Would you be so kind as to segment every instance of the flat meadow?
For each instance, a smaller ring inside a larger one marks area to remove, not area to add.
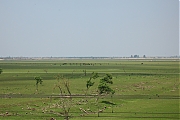
[[[160,119],[180,119],[179,104],[179,59],[125,59],[127,60],[119,59],[61,59],[59,60],[0,60],[0,67],[3,71],[0,75],[0,119],[39,119],[52,120],[54,119],[59,120],[63,119],[82,120],[86,119],[109,120],[133,120],[144,119],[148,120],[153,119],[159,120]],[[111,74],[113,83],[108,85],[116,92],[113,94],[105,94],[101,96],[98,95],[98,85],[100,81],[106,74]],[[98,73],[99,77],[92,80],[95,84],[87,90],[86,82],[91,78],[93,72]],[[35,76],[40,76],[43,82],[37,86]]]

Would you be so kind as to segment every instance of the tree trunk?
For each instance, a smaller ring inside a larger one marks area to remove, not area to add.
[[[112,96],[111,94],[112,106],[112,114],[114,112],[113,109],[113,103],[114,105]]]
[[[68,112],[66,110],[65,113],[65,120],[69,120]]]
[[[84,74],[86,77],[86,70],[84,70]]]
[[[38,93],[38,84],[36,84],[36,90]]]

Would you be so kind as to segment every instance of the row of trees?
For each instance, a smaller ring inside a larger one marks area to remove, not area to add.
[[[61,107],[64,112],[65,119],[68,120],[70,116],[69,114],[70,110],[76,103],[75,101],[74,103],[73,97],[70,91],[69,81],[63,76],[58,75],[56,78],[58,80],[58,84],[57,82],[56,87],[58,87],[60,92],[60,102],[59,102]],[[108,74],[107,74],[102,78],[100,80],[97,89],[97,94],[95,98],[96,99],[96,103],[98,107],[98,110],[96,112],[98,114],[98,118],[99,117],[99,113],[102,112],[99,105],[99,99],[103,96],[110,94],[111,94],[111,99],[115,91],[108,85],[113,84],[112,77],[112,75]],[[94,86],[96,79],[100,77],[98,73],[95,73],[93,72],[89,79],[86,82],[86,89],[85,94],[86,102],[91,102],[87,100],[89,99],[87,98],[89,89],[91,89],[92,86]],[[82,112],[83,113],[87,113],[87,111],[83,108],[79,108]],[[113,105],[112,107],[112,113],[113,111]],[[92,111],[91,112],[95,113],[95,112]],[[90,93],[89,93],[90,95],[92,94]]]
[[[58,74],[56,77],[57,83],[54,88],[54,89],[57,88],[59,89],[59,97],[58,95],[59,100],[58,104],[62,110],[63,111],[62,115],[64,116],[66,120],[69,120],[70,114],[69,116],[70,110],[73,106],[77,104],[73,99],[73,97],[71,93],[70,87],[68,79],[63,76]],[[98,109],[96,112],[92,112],[98,114],[98,118],[99,117],[99,113],[102,112],[99,105],[99,99],[102,98],[102,97],[110,94],[111,96],[112,101],[113,99],[113,94],[116,92],[109,86],[112,84],[113,84],[112,78],[113,78],[111,74],[105,74],[105,76],[101,78],[100,79],[98,85],[96,89],[97,93],[95,98]],[[85,96],[87,104],[89,102],[87,97],[88,95],[92,95],[92,93],[89,93],[89,91],[91,88],[97,81],[96,79],[100,77],[98,73],[94,73],[94,71],[86,82],[85,86],[86,86]],[[36,80],[36,91],[38,94],[38,88],[39,84],[42,84],[43,82],[42,78],[40,76],[36,76],[35,78],[34,76],[34,80]],[[86,113],[86,110],[82,108],[79,109],[84,113]],[[0,68],[0,74],[3,72],[2,68]],[[84,71],[85,77],[86,75],[86,71]],[[113,104],[112,106],[112,113],[113,111]]]

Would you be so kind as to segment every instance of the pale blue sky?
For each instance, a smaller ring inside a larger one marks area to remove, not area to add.
[[[136,54],[150,56],[166,56],[179,55],[179,0],[0,0],[0,57],[5,56],[45,57],[82,57],[95,56],[93,57],[104,56],[110,57],[117,56],[128,56]]]

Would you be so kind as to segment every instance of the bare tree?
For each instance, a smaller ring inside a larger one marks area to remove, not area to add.
[[[57,86],[59,88],[60,94],[59,99],[60,97],[59,104],[61,107],[64,113],[63,112],[63,116],[64,116],[66,120],[69,120],[70,115],[69,114],[71,107],[73,107],[73,103],[70,89],[69,81],[63,76],[57,75],[56,78],[58,82],[55,87],[54,90]]]

